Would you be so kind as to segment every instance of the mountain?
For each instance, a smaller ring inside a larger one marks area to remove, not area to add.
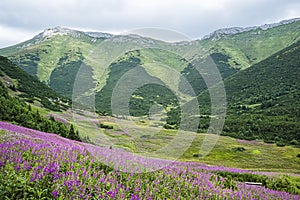
[[[51,76],[54,70],[60,67],[68,67],[68,65],[74,65],[79,66],[83,63],[91,68],[94,80],[101,79],[102,75],[106,76],[109,72],[104,70],[115,60],[111,60],[100,55],[110,52],[113,55],[122,54],[122,49],[132,49],[136,46],[142,45],[150,48],[154,46],[158,49],[163,49],[172,52],[177,52],[180,48],[184,49],[193,48],[197,50],[204,49],[210,54],[218,54],[225,58],[222,62],[229,65],[232,69],[244,69],[258,62],[287,47],[300,39],[300,23],[299,19],[292,19],[275,24],[265,25],[253,28],[239,28],[239,31],[229,31],[229,35],[226,31],[217,31],[210,36],[200,40],[189,42],[182,42],[170,44],[136,35],[113,35],[105,33],[89,32],[84,32],[58,27],[48,29],[32,38],[32,39],[11,47],[0,49],[0,55],[8,56],[13,62],[26,71],[51,87]],[[97,90],[99,90],[105,85],[105,81],[101,80]],[[218,39],[215,39],[215,35],[220,32]],[[236,30],[236,28],[231,28],[227,30]],[[111,61],[106,63],[105,59]]]
[[[91,42],[95,42],[100,38],[109,38],[114,36],[108,33],[94,32],[84,32],[58,26],[57,27],[45,29],[44,31],[38,34],[31,39],[29,40],[13,46],[5,48],[1,50],[1,55],[7,56],[23,50],[24,49],[41,43],[46,42],[53,37],[58,36],[70,36],[75,39],[83,40],[87,41],[90,40]]]
[[[231,28],[218,30],[203,39],[198,41],[203,47],[209,51],[214,52],[219,52],[224,54],[229,57],[229,63],[231,67],[244,69],[267,58],[272,55],[281,50],[289,46],[300,39],[300,18],[288,20],[273,24],[268,24],[261,26],[252,27],[244,28]]]
[[[260,99],[260,95],[269,94],[270,88],[274,86],[263,81],[258,81],[255,77],[271,74],[270,80],[276,80],[281,83],[282,87],[290,88],[295,82],[291,84],[287,81],[289,77],[287,71],[277,71],[274,67],[277,62],[286,67],[284,63],[297,62],[293,54],[286,53],[283,63],[275,58],[278,52],[290,52],[286,48],[297,45],[300,38],[300,19],[292,19],[273,24],[247,28],[232,28],[219,30],[201,40],[187,42],[169,43],[136,35],[113,35],[105,33],[85,32],[59,27],[47,29],[30,40],[8,48],[0,49],[0,54],[5,55],[16,65],[53,89],[58,93],[73,100],[104,115],[109,115],[113,114],[111,109],[112,97],[119,81],[131,72],[137,72],[129,85],[136,82],[140,84],[129,97],[130,114],[136,116],[143,116],[148,114],[154,107],[165,110],[165,117],[169,128],[177,128],[179,116],[179,103],[188,102],[199,95],[209,104],[205,99],[207,86],[203,78],[190,60],[194,57],[209,57],[201,62],[207,65],[209,58],[214,62],[226,84],[226,89],[231,88],[234,82],[226,81],[238,80],[236,88],[247,86],[255,80],[255,84],[263,88],[259,94],[252,91],[246,91],[245,95]],[[266,117],[272,113],[283,112],[281,108],[277,110],[269,105],[269,97],[261,97],[267,101],[249,105],[244,103],[245,97],[229,91],[229,115],[227,120],[225,133],[232,136],[249,138],[264,138],[265,140],[289,142],[299,136],[293,133],[299,129],[294,115],[286,103],[282,107],[289,110],[283,114],[288,122],[284,124],[283,117],[277,120]],[[203,115],[200,119],[199,132],[206,131],[208,124],[210,110],[204,106],[200,109]],[[241,122],[252,115],[264,122],[256,124],[259,128],[251,128],[252,134],[248,134],[249,128]],[[257,108],[256,114],[247,113],[244,118],[237,115],[239,106],[246,110]],[[259,134],[262,127],[266,127],[268,120],[274,120],[273,126],[263,129],[264,135]],[[278,132],[292,129],[284,136]],[[273,71],[285,77],[282,81]],[[189,83],[194,92],[186,88]],[[145,80],[152,84],[142,85]],[[121,99],[117,98],[117,102],[122,106]],[[298,101],[292,97],[291,102]],[[267,85],[264,89],[260,84]],[[122,111],[121,115],[128,114]],[[237,92],[245,91],[236,89]],[[273,103],[278,99],[272,99]],[[185,79],[188,84],[184,84]],[[291,127],[286,127],[288,123]],[[265,106],[269,108],[264,110]]]
[[[258,30],[266,30],[279,26],[285,25],[296,22],[300,20],[300,18],[293,18],[295,19],[284,20],[280,22],[276,23],[261,25],[262,26],[245,27],[247,28],[241,27],[237,27],[225,28],[219,29],[215,31],[210,34],[203,37],[203,40],[208,39],[212,39],[216,40],[220,39],[226,35],[235,35],[240,33]]]

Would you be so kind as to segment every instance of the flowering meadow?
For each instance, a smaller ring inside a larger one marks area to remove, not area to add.
[[[63,138],[55,134],[46,133],[18,126],[4,122],[0,122],[0,197],[4,199],[133,199],[212,199],[216,200],[233,199],[239,200],[243,199],[286,200],[299,200],[298,186],[294,184],[292,177],[273,177],[248,171],[223,167],[215,167],[193,162],[173,162],[165,160],[144,158],[119,149],[113,149],[96,146]],[[245,181],[261,181],[264,186],[248,186]]]

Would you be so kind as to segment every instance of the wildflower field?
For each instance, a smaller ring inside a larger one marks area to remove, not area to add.
[[[0,199],[202,199],[213,199],[218,200],[231,199],[242,200],[240,199],[300,200],[300,178],[285,175],[280,176],[231,168],[211,166],[195,162],[173,162],[166,160],[146,158],[132,154],[123,150],[106,148],[67,139],[54,134],[46,133],[18,126],[4,122],[0,122]],[[260,182],[261,186],[249,185],[245,182]]]

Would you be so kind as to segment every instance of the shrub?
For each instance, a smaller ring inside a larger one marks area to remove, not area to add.
[[[276,145],[280,147],[282,147],[286,145],[285,142],[281,141],[277,141],[279,142],[276,142]]]
[[[299,145],[299,142],[297,140],[293,139],[290,143],[292,145]]]
[[[238,152],[244,152],[246,149],[243,147],[235,147],[231,149],[233,150],[231,151]]]
[[[101,123],[101,124],[98,125],[98,127],[106,129],[113,129],[113,126],[111,125],[106,125]]]

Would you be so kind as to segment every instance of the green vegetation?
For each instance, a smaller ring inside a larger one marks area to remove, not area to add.
[[[235,181],[242,182],[249,182],[260,183],[267,188],[276,190],[290,192],[288,193],[300,194],[300,178],[296,177],[293,177],[285,175],[279,176],[275,176],[271,178],[265,175],[259,174],[244,173],[240,173],[224,171],[216,171],[212,173],[214,173],[225,179],[225,185],[230,189],[236,187],[235,185]]]
[[[251,140],[256,139],[262,139],[266,142],[271,143],[275,143],[279,146],[284,146],[285,144],[298,145],[300,140],[300,125],[299,121],[300,113],[299,93],[300,89],[299,76],[300,78],[300,65],[299,61],[300,49],[300,41],[289,47],[258,63],[247,69],[241,71],[229,77],[224,81],[228,105],[227,115],[223,135]],[[210,97],[208,91],[199,94],[198,101],[201,102],[200,109],[202,117],[200,119],[199,132],[203,132],[208,128],[209,118],[203,116],[209,116],[210,112]],[[172,114],[172,123],[179,124],[179,115],[180,111],[175,109]]]
[[[14,63],[20,67],[22,69],[28,73],[35,77],[37,77],[37,71],[38,63],[40,60],[39,55],[39,51],[35,51],[37,52],[25,53],[21,56],[16,58],[14,61]]]
[[[93,73],[90,67],[86,65],[80,61],[72,61],[54,69],[51,74],[50,81],[50,87],[54,90],[60,94],[70,98],[72,98],[74,84],[76,80],[80,79],[80,84],[82,84],[84,88],[80,89],[82,91],[78,91],[79,89],[80,88],[76,87],[76,93],[84,94],[85,91],[89,89],[94,88],[94,84],[92,79]],[[84,80],[84,83],[81,82]]]
[[[188,65],[181,73],[186,79],[192,87],[194,91],[195,94],[198,95],[202,92],[208,89],[207,88],[205,81],[202,76],[199,72],[200,71],[202,66],[198,66],[197,69],[191,64],[188,64]],[[213,53],[206,59],[212,59],[223,79],[225,79],[238,71],[238,70],[239,69],[233,68],[228,64],[229,60],[229,56],[219,53]],[[186,88],[184,84],[180,84],[182,85],[179,85],[179,90],[180,90],[185,93],[186,93]],[[209,61],[208,60],[204,60],[203,62],[203,66],[208,65],[209,65]]]
[[[300,125],[299,121],[300,113],[300,104],[299,100],[300,94],[300,85],[299,81],[300,73],[300,42],[298,42],[277,53],[265,60],[257,64],[246,70],[240,72],[226,80],[225,85],[228,103],[228,113],[224,130],[227,135],[250,139],[261,138],[267,141],[276,142],[278,146],[283,146],[285,142],[295,145],[299,144],[300,138]]]
[[[61,122],[55,121],[54,116],[49,119],[42,117],[38,111],[33,111],[32,107],[21,100],[17,97],[13,97],[9,95],[8,90],[1,81],[0,84],[0,121],[7,121],[26,127],[31,128],[42,131],[47,132],[59,134],[60,136],[80,141],[79,132],[75,130],[72,124],[69,127],[65,124]]]
[[[279,147],[275,144],[267,144],[262,141],[252,141],[236,139],[226,136],[220,136],[216,144],[208,155],[203,154],[201,151],[201,146],[207,134],[197,134],[195,138],[190,146],[185,153],[181,156],[180,160],[185,161],[196,161],[207,164],[212,165],[220,165],[233,167],[245,169],[249,169],[257,171],[269,171],[291,173],[299,173],[300,159],[297,158],[297,154],[299,154],[299,148],[294,147],[290,146]],[[171,142],[171,138],[164,142]],[[152,140],[153,143],[157,142]],[[243,147],[246,150],[242,150]]]
[[[98,127],[106,129],[112,129],[115,128],[111,125],[108,125],[101,123],[99,125],[97,124]]]
[[[229,62],[230,66],[234,68],[240,68],[244,69],[267,58],[272,55],[296,42],[300,39],[300,34],[299,29],[300,25],[300,21],[296,21],[296,22],[284,25],[279,26],[266,30],[258,29],[233,35],[224,36],[218,39],[209,39],[198,41],[203,47],[212,52],[220,53],[230,56]]]
[[[148,116],[149,114],[150,108],[155,105],[159,107],[161,107],[162,108],[155,113],[151,113],[154,114],[159,114],[162,110],[163,109],[167,109],[173,107],[178,107],[179,105],[178,101],[175,95],[162,83],[161,84],[163,85],[153,84],[148,84],[139,88],[134,92],[132,96],[133,96],[130,100],[129,104],[130,114],[133,116]],[[134,98],[134,96],[137,96],[141,98]]]
[[[97,110],[97,112],[103,115],[111,115],[112,111],[111,110],[111,99],[113,90],[115,87],[119,79],[127,72],[131,69],[132,69],[140,65],[140,60],[130,55],[132,53],[129,53],[129,57],[124,60],[120,61],[121,62],[112,63],[110,67],[109,77],[106,81],[106,85],[96,94],[95,98],[96,98],[95,102],[95,106]]]
[[[70,101],[68,98],[61,96],[56,93],[51,89],[27,73],[10,62],[7,58],[0,56],[0,70],[2,78],[0,79],[5,80],[5,76],[9,76],[7,77],[11,81],[5,81],[9,88],[16,92],[22,92],[18,95],[21,97],[26,99],[25,100],[32,103],[36,100],[40,102],[44,107],[51,110],[60,111],[60,109],[66,109]]]

